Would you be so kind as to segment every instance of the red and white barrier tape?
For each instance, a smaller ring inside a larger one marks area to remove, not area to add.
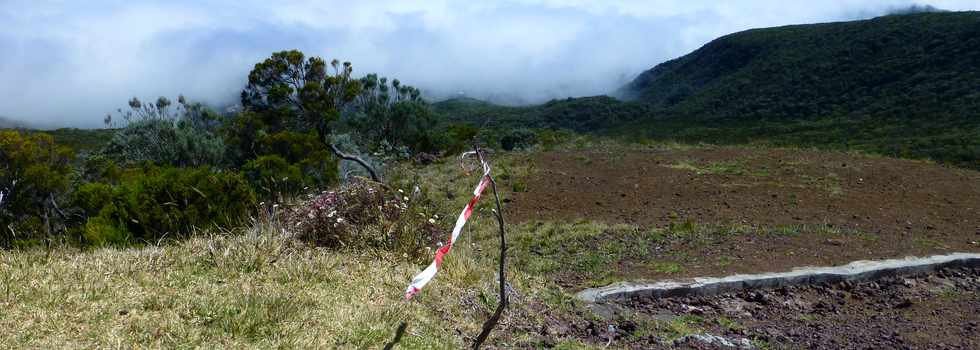
[[[421,290],[436,274],[442,263],[444,256],[448,254],[461,232],[464,225],[470,217],[475,206],[483,192],[490,183],[490,167],[488,163],[474,151],[463,153],[461,159],[471,155],[475,155],[480,159],[483,170],[483,175],[480,181],[474,190],[472,199],[466,206],[459,216],[457,220],[448,242],[437,250],[434,261],[424,270],[415,276],[408,287],[405,292],[405,299],[409,300]]]

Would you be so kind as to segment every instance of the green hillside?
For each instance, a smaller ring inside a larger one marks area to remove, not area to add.
[[[636,78],[623,92],[644,102],[670,109],[675,114],[703,119],[735,117],[740,118],[805,118],[819,116],[891,115],[909,117],[959,116],[965,112],[975,112],[980,100],[980,13],[929,13],[882,17],[865,21],[792,26],[751,30],[726,36],[713,41],[693,53],[657,66]]]
[[[620,92],[626,96],[651,105],[663,118],[648,117],[639,122],[620,127],[619,131],[658,138],[729,143],[762,142],[789,145],[855,149],[905,157],[928,158],[980,169],[980,12],[934,13],[888,16],[863,21],[807,25],[751,30],[722,37],[685,56],[662,64],[644,73]]]
[[[517,127],[565,129],[581,132],[589,132],[636,120],[649,114],[649,108],[641,103],[623,102],[608,96],[595,96],[591,97],[573,98],[550,101],[541,105],[516,107],[495,105],[487,102],[470,98],[456,98],[434,103],[432,108],[444,119],[451,122],[462,122],[478,126],[501,127]]]
[[[451,100],[436,104],[436,110],[452,120],[481,124],[554,128],[690,142],[733,143],[761,143],[777,145],[859,150],[900,157],[925,158],[980,169],[980,13],[974,12],[895,15],[860,21],[791,26],[750,30],[721,37],[687,55],[659,65],[643,73],[615,94],[630,102],[622,102],[603,96],[552,101],[535,107],[502,107],[472,100]]]

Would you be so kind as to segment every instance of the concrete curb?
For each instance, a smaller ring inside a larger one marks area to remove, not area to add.
[[[940,255],[922,258],[910,257],[899,259],[872,261],[865,260],[853,262],[847,265],[830,267],[811,267],[797,268],[790,272],[736,275],[720,278],[696,278],[685,280],[672,280],[650,283],[622,282],[603,287],[586,289],[576,294],[578,299],[588,302],[596,302],[612,300],[622,300],[634,297],[672,297],[698,295],[713,295],[751,289],[850,281],[867,281],[889,276],[900,276],[924,274],[948,267],[980,267],[980,254],[970,253],[955,253],[947,255]]]

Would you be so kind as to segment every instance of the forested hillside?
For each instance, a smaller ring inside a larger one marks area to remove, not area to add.
[[[731,143],[753,143],[859,150],[894,156],[931,159],[980,169],[980,12],[898,14],[860,21],[802,25],[751,30],[724,36],[683,57],[665,62],[641,74],[615,94],[631,102],[620,102],[603,96],[553,101],[534,107],[501,107],[473,101],[452,100],[435,104],[436,110],[451,119],[478,124],[556,128],[692,142]]]

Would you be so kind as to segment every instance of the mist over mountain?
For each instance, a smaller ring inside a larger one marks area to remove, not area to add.
[[[723,36],[686,55],[654,66],[616,92],[626,102],[600,97],[554,100],[538,106],[516,108],[499,106],[469,99],[454,99],[433,105],[448,119],[509,129],[524,127],[565,129],[687,142],[733,143],[767,143],[780,145],[863,150],[892,156],[926,158],[980,168],[980,56],[980,12],[948,12],[920,11],[913,14],[884,16],[868,20],[762,28]]]
[[[652,65],[685,54],[722,35],[751,28],[868,18],[914,5],[908,0],[830,1],[785,6],[772,0],[741,1],[736,5],[707,1],[680,2],[519,0],[504,2],[477,2],[381,1],[368,3],[291,1],[271,3],[218,1],[70,2],[11,0],[0,5],[0,19],[6,26],[0,37],[0,92],[0,114],[58,126],[100,127],[103,115],[124,106],[133,95],[146,100],[180,94],[215,105],[234,104],[252,66],[272,52],[295,48],[311,55],[352,61],[357,77],[372,72],[398,79],[423,89],[430,100],[462,95],[509,105],[540,103],[551,99],[607,94]],[[935,7],[954,10],[980,9],[976,1],[942,0],[930,2]]]
[[[22,121],[20,121],[15,118],[8,117],[6,116],[0,115],[0,128],[24,128],[31,127],[29,124]]]
[[[886,16],[864,21],[790,26],[750,30],[724,36],[687,55],[661,64],[643,73],[620,91],[622,95],[664,108],[672,115],[699,119],[732,118],[802,119],[835,115],[886,115],[912,118],[963,117],[977,114],[980,97],[975,86],[980,79],[980,12],[920,12],[915,14]]]

